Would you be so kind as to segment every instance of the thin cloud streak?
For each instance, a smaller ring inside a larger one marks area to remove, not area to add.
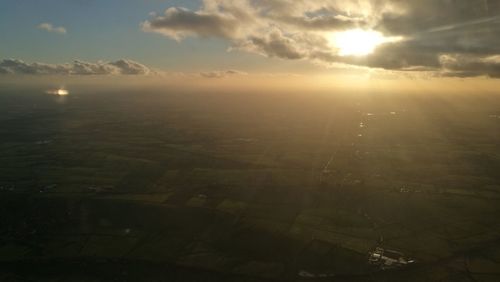
[[[64,34],[62,35],[67,34],[67,30],[66,28],[61,26],[59,27],[57,27],[50,23],[42,23],[37,26],[38,29],[53,33]]]

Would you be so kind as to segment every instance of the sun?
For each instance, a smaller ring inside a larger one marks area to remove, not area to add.
[[[398,37],[384,37],[382,33],[373,30],[353,29],[354,30],[349,30],[332,34],[329,40],[332,45],[339,50],[339,56],[365,56],[373,53],[378,46],[384,43],[391,42],[399,41],[401,39]]]

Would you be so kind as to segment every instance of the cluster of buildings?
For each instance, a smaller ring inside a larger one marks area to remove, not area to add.
[[[370,264],[378,266],[383,270],[401,267],[404,266],[415,263],[415,260],[407,257],[402,253],[397,251],[391,250],[387,250],[380,247],[376,247],[374,251],[370,251],[368,260]]]

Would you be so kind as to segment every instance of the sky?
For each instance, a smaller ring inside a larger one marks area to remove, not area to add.
[[[406,77],[441,78],[500,78],[500,0],[314,0],[178,0],[174,1],[150,0],[2,0],[0,4],[0,74],[13,75],[150,75],[162,73],[196,73],[205,78],[217,78],[258,73],[277,74],[330,75],[375,73],[382,78],[384,73],[401,75]]]

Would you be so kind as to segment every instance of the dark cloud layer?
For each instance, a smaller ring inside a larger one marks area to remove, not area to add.
[[[129,60],[122,59],[114,62],[99,62],[95,63],[76,60],[72,63],[62,64],[31,63],[27,63],[21,60],[11,59],[5,59],[0,62],[0,74],[19,74],[42,75],[146,75],[153,72],[146,66],[136,62]]]
[[[144,31],[156,32],[178,40],[188,36],[215,37],[227,39],[233,50],[241,50],[271,57],[296,60],[300,59],[330,66],[340,63],[396,70],[432,70],[443,75],[458,76],[481,76],[499,77],[500,33],[500,1],[496,0],[360,0],[356,1],[336,0],[204,0],[202,6],[196,12],[180,8],[168,8],[162,16],[156,16],[142,24]],[[378,31],[388,37],[397,37],[403,39],[383,44],[372,54],[362,57],[341,57],[337,49],[328,44],[331,33],[356,28]]]

